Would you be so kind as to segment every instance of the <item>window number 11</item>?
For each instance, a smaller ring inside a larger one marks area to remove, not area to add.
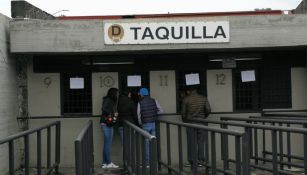
[[[225,85],[225,83],[226,75],[224,74],[216,74],[216,85]]]

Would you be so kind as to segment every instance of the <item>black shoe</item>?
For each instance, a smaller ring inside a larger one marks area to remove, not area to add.
[[[190,163],[186,163],[185,165],[184,163],[184,167],[191,167],[191,164]]]

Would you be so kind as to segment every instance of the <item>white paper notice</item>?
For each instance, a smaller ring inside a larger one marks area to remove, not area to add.
[[[197,73],[195,74],[186,74],[185,77],[186,81],[186,85],[196,85],[200,84],[199,74]]]
[[[70,89],[84,89],[84,78],[70,78]]]
[[[128,76],[127,79],[127,86],[130,87],[140,87],[141,85],[141,76],[139,75],[135,75],[137,76]]]
[[[255,71],[254,70],[250,70],[248,71],[241,71],[241,76],[242,82],[247,82],[256,81],[255,76]]]

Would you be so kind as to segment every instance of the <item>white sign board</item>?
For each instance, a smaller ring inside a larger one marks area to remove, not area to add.
[[[141,85],[141,76],[139,75],[135,75],[137,76],[128,76],[127,79],[127,86],[130,87],[140,87]]]
[[[84,89],[84,78],[70,78],[70,89]]]
[[[256,81],[255,76],[255,71],[254,70],[250,70],[248,71],[241,71],[241,76],[242,82],[247,82]]]
[[[229,42],[230,36],[229,21],[206,21],[198,22],[193,22],[155,22],[150,23],[146,22],[134,23],[112,23],[106,22],[104,25],[104,36],[105,44],[111,45],[128,44],[159,44],[182,43],[222,43]]]
[[[186,74],[185,77],[186,81],[186,85],[196,85],[200,84],[199,74],[197,73],[193,74]]]

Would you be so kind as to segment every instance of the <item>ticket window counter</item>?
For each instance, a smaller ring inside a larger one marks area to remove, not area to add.
[[[176,72],[176,76],[177,98],[177,113],[181,114],[181,107],[183,98],[187,95],[186,93],[187,87],[186,82],[186,78],[185,78],[187,74],[198,74],[200,83],[198,86],[198,93],[202,94],[206,96],[207,95],[206,76],[206,71],[196,71],[190,70],[192,71],[178,71]]]
[[[138,103],[140,99],[139,100],[139,95],[138,93],[141,87],[149,88],[150,87],[149,72],[125,72],[123,73],[119,73],[119,90],[120,92],[127,89],[131,92],[131,97],[135,104],[137,104]],[[141,76],[141,86],[128,86],[128,76]]]

